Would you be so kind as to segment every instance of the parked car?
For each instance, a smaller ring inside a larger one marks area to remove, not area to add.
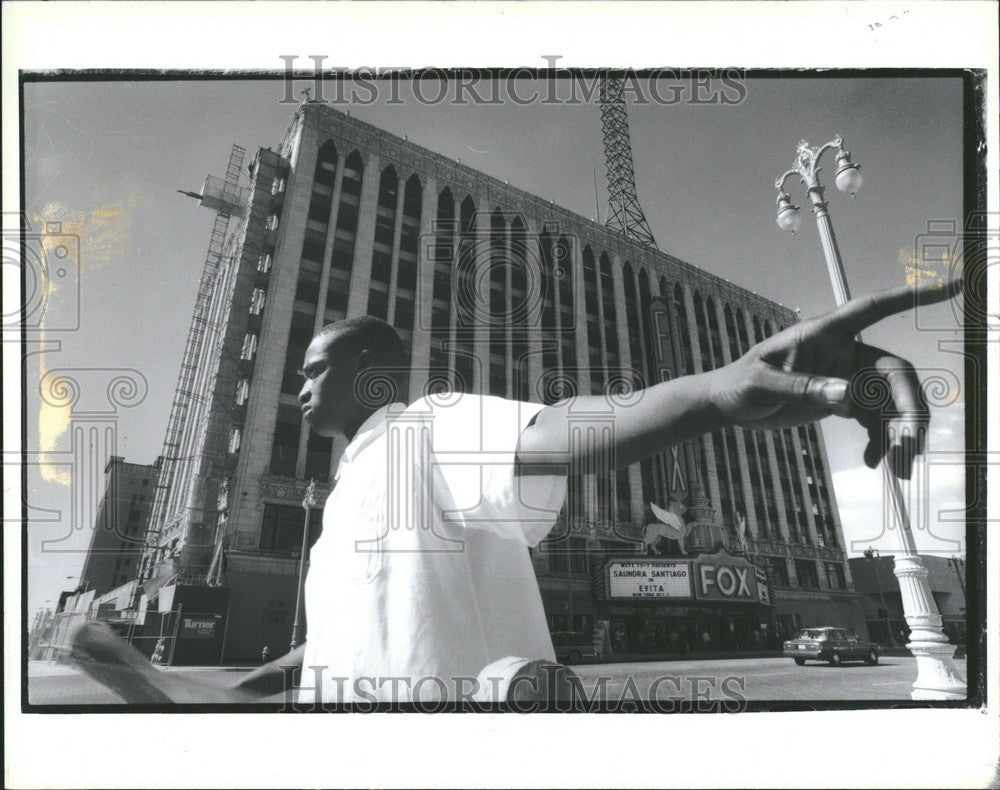
[[[557,660],[568,663],[578,663],[584,658],[596,658],[598,654],[592,639],[583,633],[573,632],[553,632],[551,635]]]
[[[845,661],[863,661],[871,666],[877,664],[879,659],[879,646],[872,642],[860,639],[854,631],[845,628],[831,627],[802,628],[794,638],[783,643],[783,654],[794,659],[795,663],[801,666],[808,660],[826,661],[833,665],[838,665]]]

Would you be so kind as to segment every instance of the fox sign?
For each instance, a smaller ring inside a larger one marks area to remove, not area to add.
[[[742,558],[732,556],[725,552],[719,552],[713,555],[701,557],[696,566],[695,582],[698,598],[734,602],[732,601],[758,602],[758,592],[756,575],[754,566]]]

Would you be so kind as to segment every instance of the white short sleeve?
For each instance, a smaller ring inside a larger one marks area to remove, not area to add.
[[[414,406],[430,411],[431,449],[435,497],[445,522],[469,528],[488,530],[502,537],[534,546],[548,534],[554,524],[566,496],[567,484],[565,475],[515,475],[515,456],[520,434],[545,405],[514,401],[492,396],[453,395],[423,399]]]

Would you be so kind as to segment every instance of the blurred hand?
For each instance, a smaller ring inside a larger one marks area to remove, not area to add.
[[[164,671],[153,667],[147,658],[123,639],[116,635],[111,627],[99,621],[92,621],[79,626],[71,636],[70,662],[131,704],[223,704],[259,702],[259,695],[223,684],[186,677],[183,673]]]
[[[757,431],[796,426],[834,414],[858,420],[867,430],[869,441],[864,453],[865,464],[873,468],[888,454],[889,469],[897,476],[908,480],[915,456],[923,451],[924,434],[930,415],[914,368],[907,360],[856,340],[861,331],[884,318],[920,306],[945,301],[962,291],[960,279],[945,285],[906,286],[855,299],[825,315],[800,322],[754,346],[741,359],[709,373],[712,402],[727,422]]]

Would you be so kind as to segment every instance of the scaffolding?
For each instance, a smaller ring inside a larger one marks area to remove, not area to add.
[[[216,215],[194,305],[194,311],[185,346],[163,446],[163,466],[157,487],[149,533],[154,536],[162,533],[168,520],[173,524],[182,520],[187,504],[181,503],[178,512],[170,514],[169,499],[175,485],[183,484],[178,472],[182,464],[193,459],[182,452],[185,434],[190,435],[194,414],[198,406],[205,407],[207,399],[197,391],[196,381],[199,364],[204,357],[206,335],[209,329],[211,302],[231,217],[243,217],[246,191],[238,184],[245,153],[242,147],[233,145],[224,180],[209,175],[199,197],[201,205],[215,211]],[[197,453],[197,444],[192,449]]]
[[[609,195],[610,208],[606,224],[610,228],[635,241],[655,249],[657,245],[637,197],[628,119],[623,93],[623,82],[621,78],[602,75],[600,81],[600,96],[601,116]]]
[[[204,184],[201,195],[201,205],[215,211],[221,216],[243,216],[246,203],[247,189],[230,180],[228,170],[227,177],[223,179],[209,175]],[[240,165],[242,162],[242,155],[240,155]]]

